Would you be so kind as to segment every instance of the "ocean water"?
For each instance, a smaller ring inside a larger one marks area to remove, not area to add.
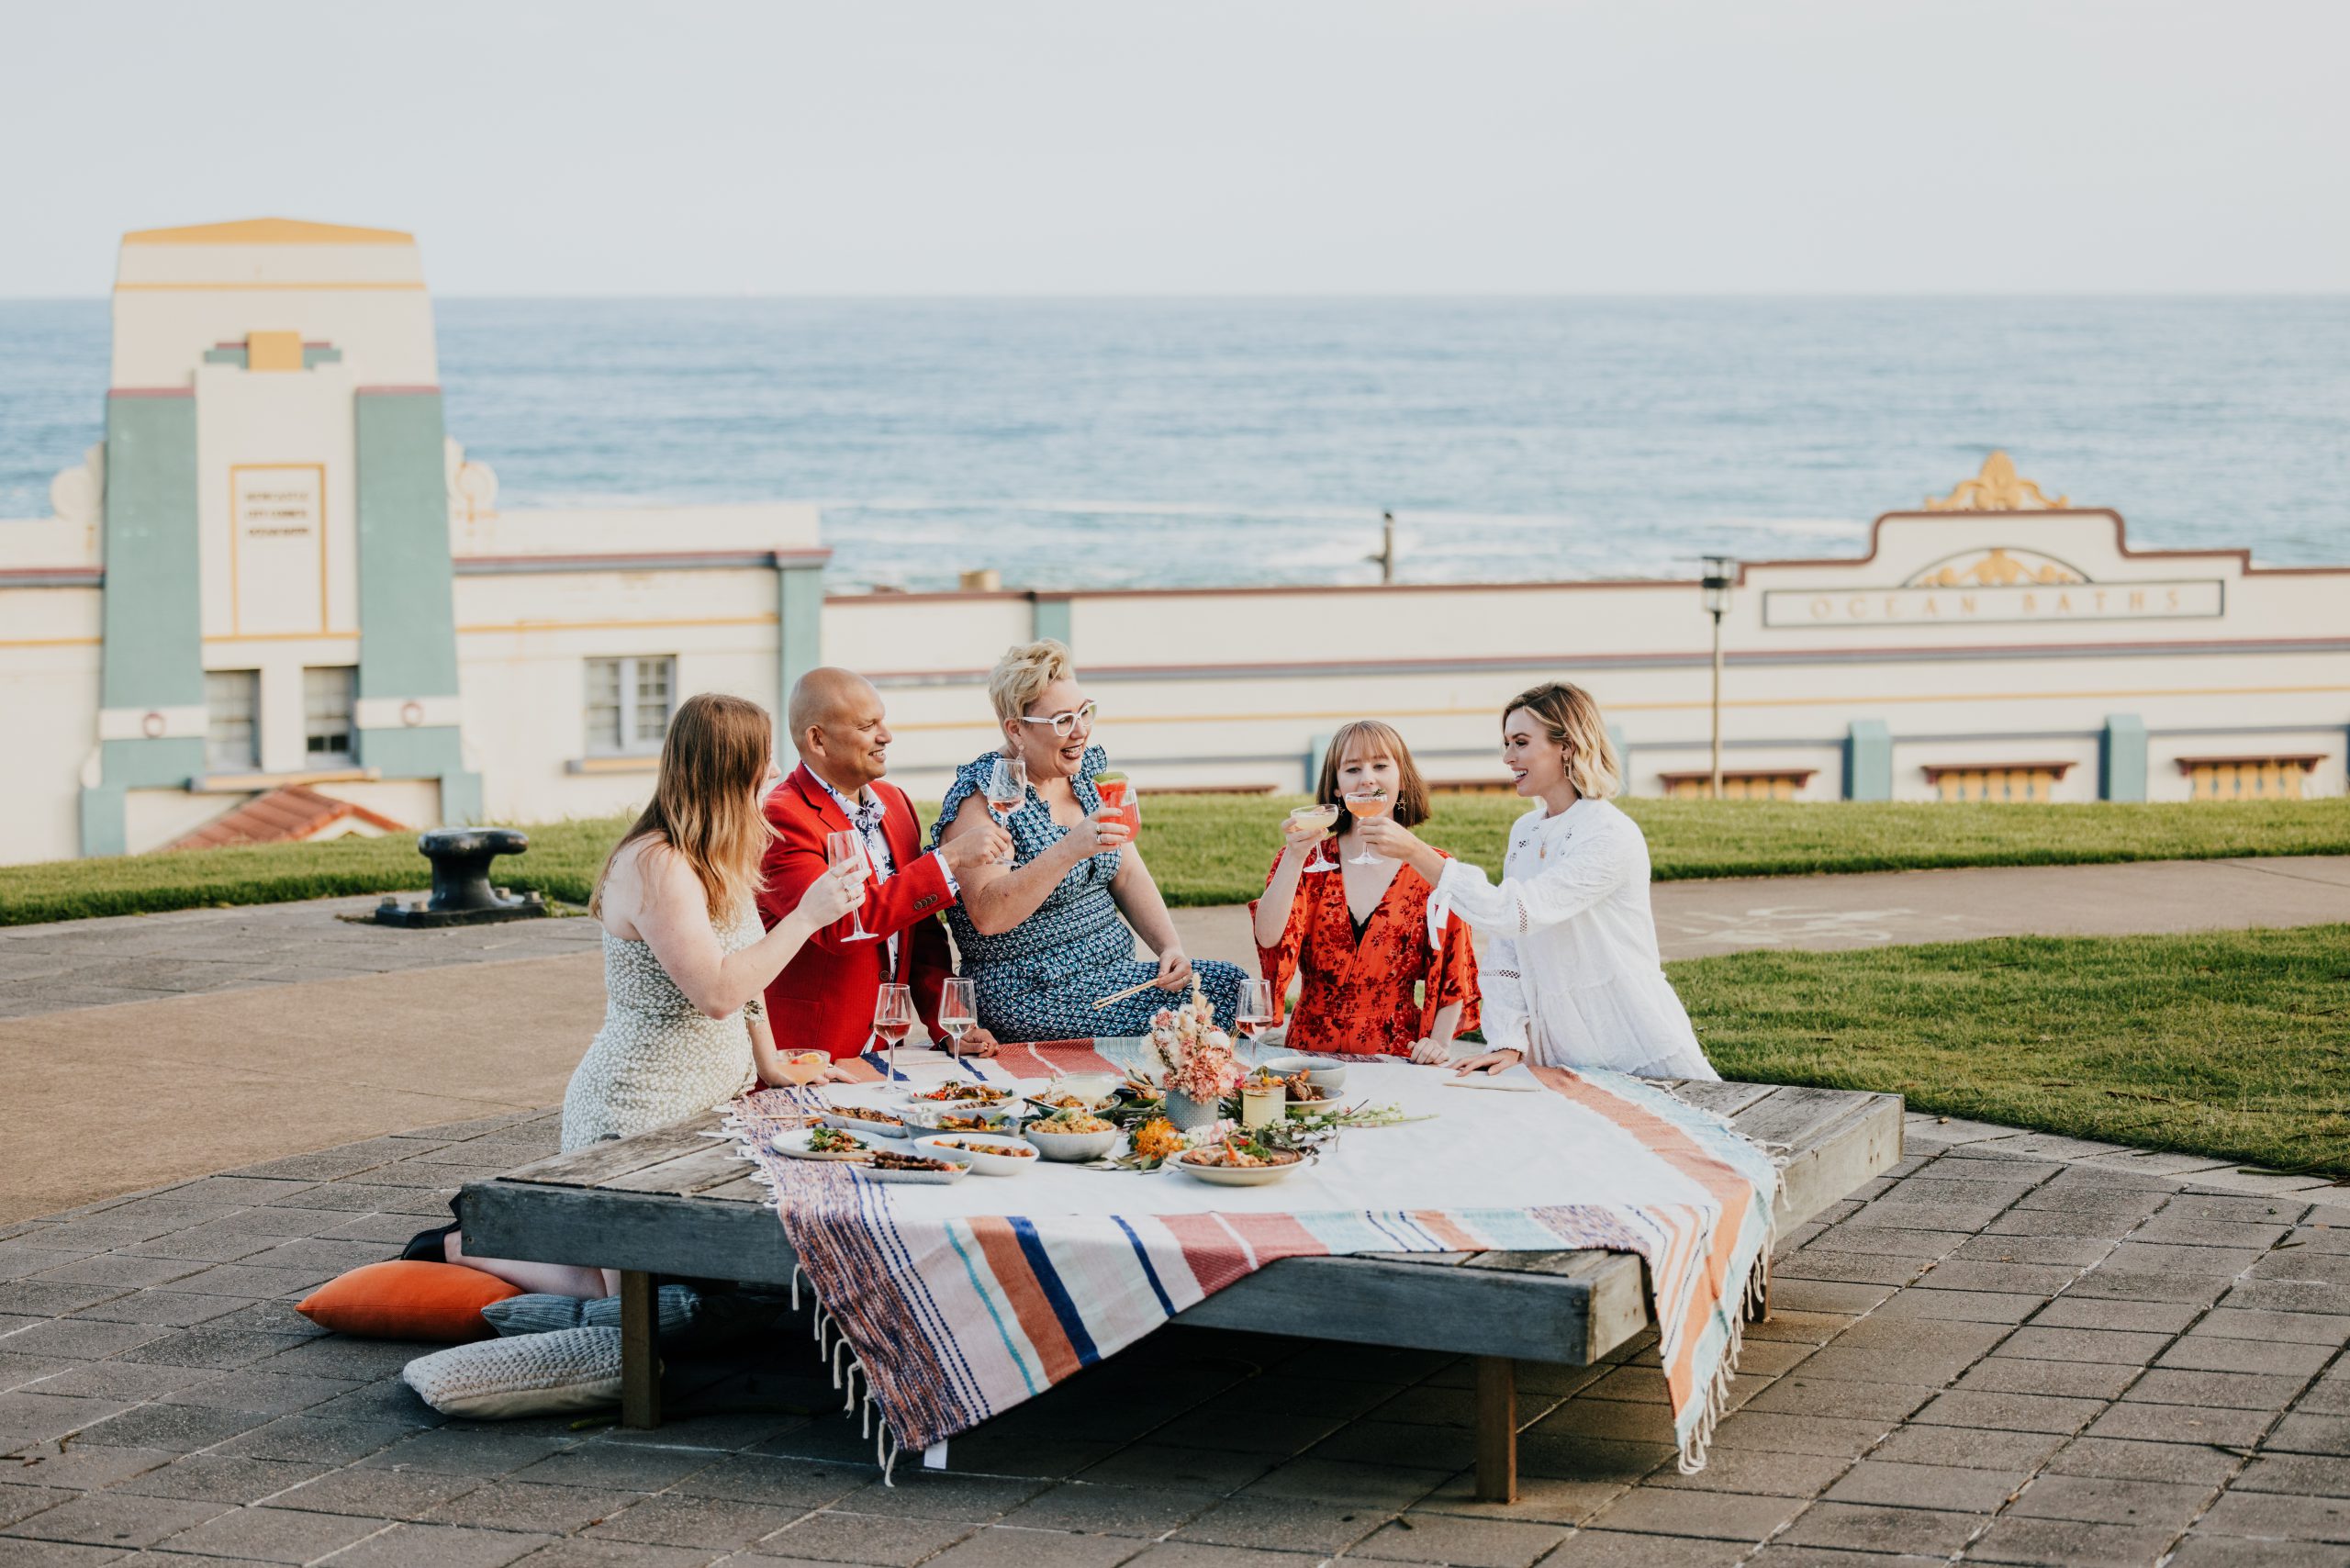
[[[437,301],[450,431],[499,474],[502,508],[788,499],[822,504],[836,586],[950,587],[958,568],[997,566],[1009,585],[1049,587],[1375,580],[1380,513],[1394,510],[1405,580],[1686,574],[1707,551],[1753,558],[1860,554],[1871,517],[1945,491],[2000,445],[2052,494],[2121,510],[2141,546],[2245,546],[2271,566],[2350,562],[2350,297],[2254,299],[811,300]],[[0,517],[46,516],[48,478],[100,435],[108,348],[104,302],[0,302]]]

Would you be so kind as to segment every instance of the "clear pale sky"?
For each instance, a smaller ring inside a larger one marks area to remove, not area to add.
[[[958,0],[939,4],[429,3],[23,4],[1,8],[0,297],[102,294],[123,230],[274,214],[415,230],[435,290],[448,295],[2042,292],[2337,292],[2350,286],[2350,5],[2255,0],[1611,0],[1598,4],[1445,0]]]

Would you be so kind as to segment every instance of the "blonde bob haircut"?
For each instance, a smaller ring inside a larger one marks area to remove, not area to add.
[[[1391,725],[1377,720],[1359,720],[1343,724],[1333,735],[1324,755],[1315,798],[1320,804],[1344,806],[1338,773],[1350,753],[1358,752],[1367,756],[1387,756],[1396,764],[1398,778],[1391,816],[1399,826],[1413,828],[1429,819],[1431,810],[1427,787],[1400,733]]]
[[[1000,722],[1007,724],[1021,717],[1057,681],[1074,678],[1075,669],[1071,649],[1058,640],[1045,639],[1008,648],[990,672],[988,694]]]
[[[641,839],[654,839],[660,849],[683,857],[702,886],[712,924],[724,924],[765,887],[760,867],[767,846],[777,834],[765,815],[759,789],[767,775],[773,745],[772,721],[764,707],[740,697],[705,692],[686,699],[670,721],[661,751],[653,799],[615,846],[598,876],[589,904],[590,914],[600,914],[600,896],[613,862],[624,848]]]
[[[1580,797],[1606,800],[1621,789],[1621,765],[1596,701],[1584,689],[1569,683],[1553,681],[1539,684],[1513,698],[1503,709],[1502,721],[1505,732],[1511,713],[1524,710],[1566,754],[1568,779]]]

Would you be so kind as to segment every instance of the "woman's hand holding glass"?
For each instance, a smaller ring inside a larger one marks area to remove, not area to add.
[[[829,926],[861,906],[868,868],[861,857],[834,866],[810,883],[794,910],[811,932]]]
[[[1426,875],[1425,859],[1436,857],[1434,850],[1410,830],[1395,823],[1390,815],[1357,817],[1352,829],[1356,839],[1370,855],[1413,865]]]
[[[1132,830],[1121,808],[1105,804],[1096,808],[1065,836],[1064,843],[1075,846],[1078,857],[1121,849],[1132,837]]]

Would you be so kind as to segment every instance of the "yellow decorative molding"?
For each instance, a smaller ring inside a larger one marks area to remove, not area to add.
[[[257,330],[247,333],[247,370],[253,372],[298,372],[304,368],[303,337],[299,330]]]
[[[1969,562],[1942,564],[1914,577],[1905,586],[1919,588],[2000,587],[2040,584],[2083,584],[2088,580],[2081,572],[2050,557],[2026,551],[2011,551],[2006,547],[1992,547]]]
[[[386,244],[414,245],[413,234],[392,230],[328,224],[279,218],[263,218],[218,223],[131,231],[123,235],[123,244]]]
[[[1925,510],[1935,511],[2006,511],[2066,509],[2070,505],[2067,497],[2047,498],[2035,482],[2020,477],[2004,450],[1994,450],[1986,458],[1975,477],[1959,483],[1947,497],[1926,498]]]

